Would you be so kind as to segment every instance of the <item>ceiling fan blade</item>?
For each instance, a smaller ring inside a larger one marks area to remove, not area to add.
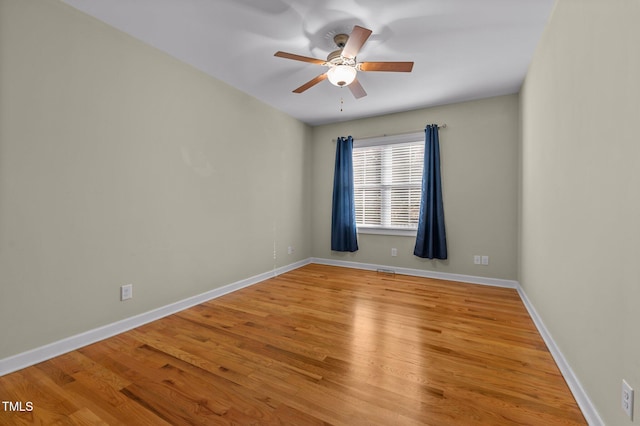
[[[351,92],[356,99],[359,99],[367,95],[366,91],[364,89],[360,83],[357,78],[351,83],[348,86]]]
[[[279,51],[274,54],[274,56],[289,59],[305,62],[311,63],[319,65],[323,65],[327,62],[324,60],[303,56],[285,52]]]
[[[355,58],[362,47],[372,33],[371,30],[355,25],[348,39],[342,52],[342,56],[352,59]]]
[[[327,78],[327,73],[325,73],[318,76],[306,83],[294,90],[293,89],[293,93],[301,93],[305,91],[324,80]]]
[[[362,71],[367,71],[365,72],[374,71],[399,72],[411,72],[413,67],[414,62],[363,62],[358,65],[358,68]]]

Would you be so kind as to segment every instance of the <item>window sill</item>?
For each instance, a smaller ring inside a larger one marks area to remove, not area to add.
[[[382,235],[405,236],[414,237],[418,234],[416,229],[386,228],[357,226],[357,232],[360,234],[371,234]]]

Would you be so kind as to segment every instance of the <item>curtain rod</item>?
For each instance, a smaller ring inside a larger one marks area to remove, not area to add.
[[[361,138],[353,138],[356,139],[369,139],[385,137],[399,136],[412,134],[422,132],[426,129],[419,129],[421,130],[416,130],[407,132],[392,134],[385,134],[374,136],[369,136]],[[437,125],[438,127],[439,128],[447,128],[447,123]],[[332,142],[336,142],[338,140],[336,139],[332,139]]]

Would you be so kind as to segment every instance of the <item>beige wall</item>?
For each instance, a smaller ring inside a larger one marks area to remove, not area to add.
[[[538,48],[522,91],[522,152],[520,282],[607,425],[631,425],[621,409],[621,380],[625,378],[636,391],[636,424],[640,415],[638,392],[640,388],[640,261],[640,133],[637,128],[640,115],[640,56],[637,43],[640,38],[640,2],[633,0],[560,0]]]
[[[18,353],[309,257],[309,229],[310,128],[242,93],[57,1],[0,0],[0,325],[0,358]],[[134,283],[134,299],[120,303],[119,286]],[[294,255],[287,255],[287,245],[295,245]]]
[[[315,257],[495,278],[515,280],[517,275],[517,188],[518,124],[519,108],[517,95],[499,97],[317,127],[313,129],[312,252]],[[440,131],[442,177],[449,259],[445,261],[421,259],[412,255],[416,237],[369,235],[359,234],[359,251],[352,254],[332,252],[330,246],[332,192],[336,137],[351,135],[358,138],[418,130],[431,123],[447,124],[447,128]],[[490,255],[490,264],[486,266],[474,265],[473,255]],[[398,248],[398,257],[391,257],[392,247]]]

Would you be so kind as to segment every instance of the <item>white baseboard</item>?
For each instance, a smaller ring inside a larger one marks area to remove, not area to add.
[[[569,364],[552,337],[541,318],[528,298],[523,288],[518,284],[517,290],[529,314],[532,319],[562,374],[585,418],[590,426],[604,426],[605,424],[599,415],[594,405],[588,396]]]
[[[518,284],[517,281],[465,275],[461,274],[456,274],[427,270],[397,267],[384,265],[370,264],[322,258],[311,258],[311,263],[323,264],[325,265],[346,267],[373,271],[381,269],[393,271],[398,274],[454,281],[484,285],[517,289]]]
[[[310,263],[309,258],[301,261],[288,265],[214,289],[162,307],[69,337],[4,359],[0,359],[0,376],[16,371],[113,336],[210,300],[243,288],[253,285]]]

